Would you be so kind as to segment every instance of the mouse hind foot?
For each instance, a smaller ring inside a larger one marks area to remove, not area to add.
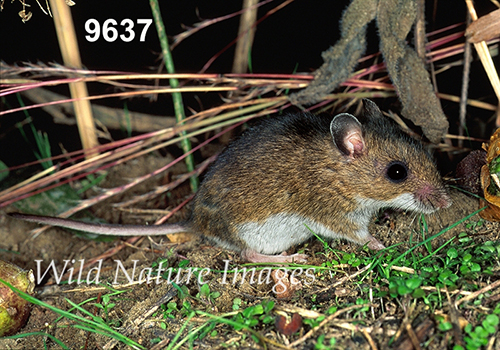
[[[308,256],[304,254],[300,254],[286,255],[285,252],[279,255],[268,255],[259,253],[253,250],[248,249],[241,252],[242,258],[250,262],[259,263],[303,263],[307,262]]]

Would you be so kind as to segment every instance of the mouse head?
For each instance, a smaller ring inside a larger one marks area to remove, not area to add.
[[[391,207],[399,209],[429,213],[441,208],[447,208],[451,202],[440,176],[430,155],[424,148],[422,143],[412,138],[402,131],[394,122],[384,117],[376,105],[371,100],[363,100],[365,109],[364,124],[360,123],[358,119],[350,114],[344,113],[335,116],[330,125],[330,131],[336,149],[340,152],[342,161],[338,171],[352,190],[354,196],[360,204],[375,208]]]

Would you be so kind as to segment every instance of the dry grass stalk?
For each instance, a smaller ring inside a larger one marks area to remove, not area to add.
[[[95,151],[104,153],[92,161],[82,161],[82,152],[68,155],[68,160],[59,164],[58,168],[52,168],[0,193],[0,206],[4,206],[35,193],[49,189],[63,183],[77,180],[91,173],[108,168],[157,149],[177,142],[183,138],[176,135],[183,131],[189,132],[185,137],[193,137],[220,128],[225,128],[248,119],[287,109],[290,105],[284,93],[288,90],[303,88],[312,79],[312,75],[300,74],[125,74],[119,72],[82,70],[53,65],[49,67],[38,65],[28,64],[23,67],[11,67],[1,63],[2,75],[1,83],[5,86],[0,92],[0,97],[41,87],[64,85],[77,81],[94,82],[110,85],[120,88],[122,92],[85,97],[88,101],[112,97],[126,97],[150,95],[175,91],[188,92],[205,92],[240,91],[237,100],[224,99],[220,105],[200,112],[195,112],[185,120],[185,125],[179,125],[97,147]],[[364,63],[374,61],[355,73],[343,84],[345,91],[328,95],[325,101],[309,108],[313,110],[327,109],[344,101],[354,101],[360,98],[383,98],[395,95],[382,63],[378,63],[379,53],[363,58]],[[429,34],[430,40],[427,47],[427,59],[437,64],[442,59],[460,55],[463,50],[463,44],[452,43],[463,36],[463,32],[456,32],[456,25]],[[65,99],[30,105],[0,112],[0,115],[74,101],[78,99]],[[158,87],[153,81],[174,78],[186,80],[180,88]],[[468,100],[469,105],[489,110],[497,108],[484,102]],[[459,97],[440,94],[440,98],[459,102]],[[449,63],[439,68],[442,72],[455,64]],[[129,186],[116,189],[116,193],[126,190]],[[97,198],[88,205],[98,202],[102,198]],[[54,169],[55,174],[49,174]]]

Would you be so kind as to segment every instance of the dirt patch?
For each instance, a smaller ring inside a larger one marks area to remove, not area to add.
[[[447,349],[449,338],[438,335],[434,312],[420,299],[414,304],[411,298],[374,298],[371,308],[364,310],[355,307],[358,299],[366,300],[372,291],[382,290],[383,286],[373,282],[369,274],[361,284],[355,277],[351,280],[345,277],[355,273],[361,268],[351,264],[342,264],[328,272],[306,275],[305,270],[313,266],[323,266],[347,252],[359,258],[367,258],[374,253],[348,242],[337,240],[329,243],[333,251],[326,250],[321,242],[314,239],[295,248],[312,257],[299,278],[303,285],[289,300],[278,299],[273,292],[274,283],[265,283],[267,274],[262,275],[261,283],[250,283],[250,275],[233,281],[235,268],[240,268],[244,262],[235,253],[210,246],[199,239],[181,244],[171,244],[163,237],[143,238],[133,242],[123,239],[99,241],[78,236],[66,230],[52,228],[33,239],[29,231],[36,225],[16,221],[6,216],[14,208],[8,208],[0,213],[0,258],[28,269],[33,269],[37,278],[45,272],[52,261],[60,271],[67,260],[69,267],[74,266],[73,280],[77,278],[80,260],[87,262],[102,256],[100,283],[108,286],[116,279],[120,284],[115,289],[127,292],[112,297],[113,306],[106,311],[93,305],[97,302],[103,304],[103,296],[112,292],[106,288],[73,282],[69,284],[57,283],[53,271],[48,272],[37,289],[37,297],[44,302],[64,310],[71,309],[67,299],[75,303],[82,303],[88,311],[106,319],[115,329],[148,348],[152,348],[156,341],[165,344],[174,339],[186,320],[189,310],[200,310],[215,315],[235,312],[268,300],[275,300],[275,307],[268,316],[275,318],[280,314],[300,313],[304,321],[298,331],[288,336],[279,333],[274,322],[258,323],[253,329],[268,340],[286,346],[299,339],[318,324],[308,320],[307,311],[314,316],[331,314],[342,305],[354,305],[353,309],[341,314],[318,331],[296,344],[296,348],[310,349],[320,342],[326,343],[335,337],[336,347],[343,349],[373,349],[371,342],[381,349],[388,348],[394,338],[404,347],[409,338],[402,329],[405,324],[411,324],[416,333],[425,332],[428,349]],[[56,314],[44,308],[34,307],[30,318],[22,332],[44,331],[55,336],[70,348],[102,349],[107,344],[112,348],[113,342],[110,338],[72,327],[72,322],[64,319],[55,324]],[[405,252],[416,242],[422,241],[421,221],[417,215],[399,212],[385,212],[370,225],[370,232],[387,246],[400,243],[397,252]],[[179,277],[174,285],[165,281],[135,284],[127,280],[126,273],[131,276],[135,265],[137,281],[139,271],[145,271],[160,259],[164,259],[164,268],[190,268],[207,269],[202,282],[208,282],[210,295],[205,295],[195,274],[187,282]],[[219,322],[210,334],[200,340],[193,340],[193,345],[202,348],[261,348],[248,331],[238,330]],[[426,239],[478,209],[477,201],[457,192],[453,192],[454,206],[426,218],[428,229]],[[115,209],[109,201],[91,209],[95,214],[111,222],[130,223],[142,223],[150,221],[159,214],[152,212],[124,211]],[[431,241],[434,250],[461,232],[469,233],[475,242],[500,240],[498,224],[485,223],[479,231],[462,224]],[[118,185],[127,179],[144,173],[144,169],[154,169],[166,159],[150,157],[138,163],[114,167],[102,187]],[[60,349],[58,345],[40,336],[33,336],[17,340],[0,340],[1,348],[22,349],[43,348],[46,340],[48,349]],[[145,208],[174,207],[189,194],[188,185],[151,202]],[[129,199],[136,193],[142,193],[184,171],[181,166],[167,175],[126,194]],[[197,314],[183,332],[183,336],[208,320]],[[187,214],[183,211],[174,216],[173,221],[184,218]],[[428,255],[426,248],[419,247],[414,253]],[[119,342],[115,344],[118,349],[127,347]],[[164,318],[167,308],[172,318]],[[94,263],[83,271],[85,276]],[[61,280],[68,281],[68,274]]]

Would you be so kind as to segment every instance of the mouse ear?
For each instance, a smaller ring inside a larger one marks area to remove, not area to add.
[[[330,129],[333,139],[335,145],[345,157],[351,160],[360,155],[365,151],[365,144],[363,136],[362,127],[361,123],[352,115],[345,112],[334,117],[330,125]]]
[[[372,101],[368,99],[362,99],[363,103],[364,111],[364,116],[367,118],[382,118],[383,116],[381,111],[377,105]]]

